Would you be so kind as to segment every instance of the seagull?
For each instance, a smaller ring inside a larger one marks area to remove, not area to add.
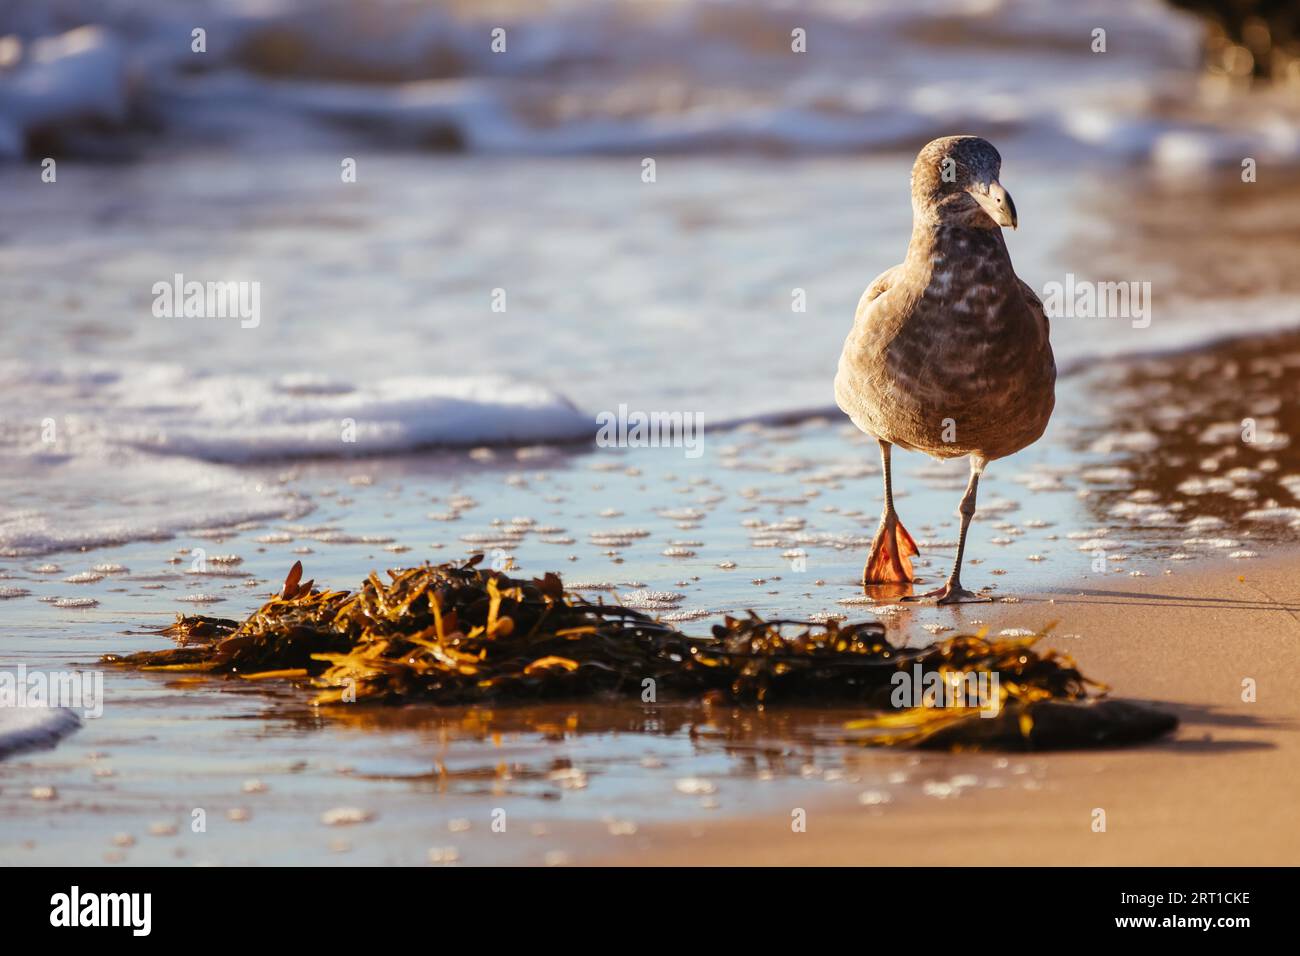
[[[975,513],[978,482],[987,464],[1025,448],[1043,434],[1054,406],[1055,364],[1049,340],[1049,323],[1038,295],[1015,274],[1001,229],[1018,225],[1016,206],[999,180],[1002,157],[990,143],[975,135],[936,138],[919,152],[911,173],[913,229],[905,261],[883,273],[864,292],[840,358],[835,383],[836,402],[857,427],[879,442],[884,476],[885,507],[863,573],[863,586],[913,582],[912,558],[919,550],[894,511],[890,453],[894,446],[944,459],[970,456],[970,478],[958,509],[960,528],[955,563],[944,586],[902,600],[936,599],[939,604],[992,600],[962,588],[961,571],[968,528]]]

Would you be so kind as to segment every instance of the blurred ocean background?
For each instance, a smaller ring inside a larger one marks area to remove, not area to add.
[[[957,128],[977,128],[1022,154],[1185,163],[1300,158],[1293,110],[1298,72],[1294,38],[1269,33],[1295,24],[1284,3],[1185,4],[1255,15],[1238,46],[1198,18],[1158,0],[920,0],[906,4],[843,0],[728,2],[717,0],[446,0],[8,0],[0,9],[0,33],[6,36],[0,154],[22,155],[34,139],[93,154],[156,149],[160,142],[341,143],[513,156],[619,154],[649,151],[827,153],[909,148]],[[1283,87],[1273,98],[1235,96],[1263,56],[1260,47],[1276,53],[1267,64]],[[194,29],[206,30],[205,53],[192,51]],[[803,52],[792,55],[794,30],[803,30]]]

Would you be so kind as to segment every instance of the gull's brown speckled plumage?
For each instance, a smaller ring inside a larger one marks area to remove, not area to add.
[[[978,476],[988,461],[1011,455],[1042,435],[1054,405],[1055,366],[1049,340],[1049,325],[1037,295],[1015,275],[1000,227],[1017,223],[1014,204],[998,181],[1001,158],[993,146],[975,136],[937,139],[921,150],[912,172],[913,232],[905,261],[877,277],[862,297],[839,363],[834,387],[838,404],[861,429],[881,441],[886,464],[886,509],[863,583],[872,583],[872,560],[880,581],[910,581],[909,540],[894,516],[888,473],[889,446],[893,445],[943,458],[971,456],[973,477],[967,496],[972,513]],[[959,592],[960,548],[957,567],[949,583]],[[969,519],[963,498],[963,538]]]

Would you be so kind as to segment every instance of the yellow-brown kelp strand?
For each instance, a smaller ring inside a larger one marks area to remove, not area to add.
[[[584,696],[604,691],[639,696],[652,680],[656,695],[699,696],[756,704],[793,700],[858,704],[871,713],[848,727],[865,742],[954,747],[1070,746],[1130,742],[1161,734],[1176,723],[1172,717],[1118,701],[1096,700],[1101,687],[1085,679],[1068,656],[1033,649],[1038,638],[961,635],[921,648],[896,648],[878,622],[819,624],[729,616],[706,637],[694,637],[620,604],[593,603],[567,591],[555,573],[527,581],[481,567],[481,554],[467,561],[390,571],[386,582],[373,572],[356,592],[316,590],[295,563],[280,593],[243,621],[184,615],[163,632],[179,645],[165,650],[106,656],[104,661],[147,670],[208,672],[251,679],[296,678],[317,688],[317,704],[359,701],[456,703]],[[994,675],[993,698],[976,706],[900,705],[897,695],[902,673],[931,683],[959,681],[964,674]]]

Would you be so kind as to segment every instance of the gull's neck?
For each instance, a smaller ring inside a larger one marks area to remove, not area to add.
[[[1014,272],[1001,228],[983,228],[942,222],[932,219],[916,217],[907,254],[908,263],[932,270],[960,267],[967,268],[974,262],[979,262],[988,270]]]

